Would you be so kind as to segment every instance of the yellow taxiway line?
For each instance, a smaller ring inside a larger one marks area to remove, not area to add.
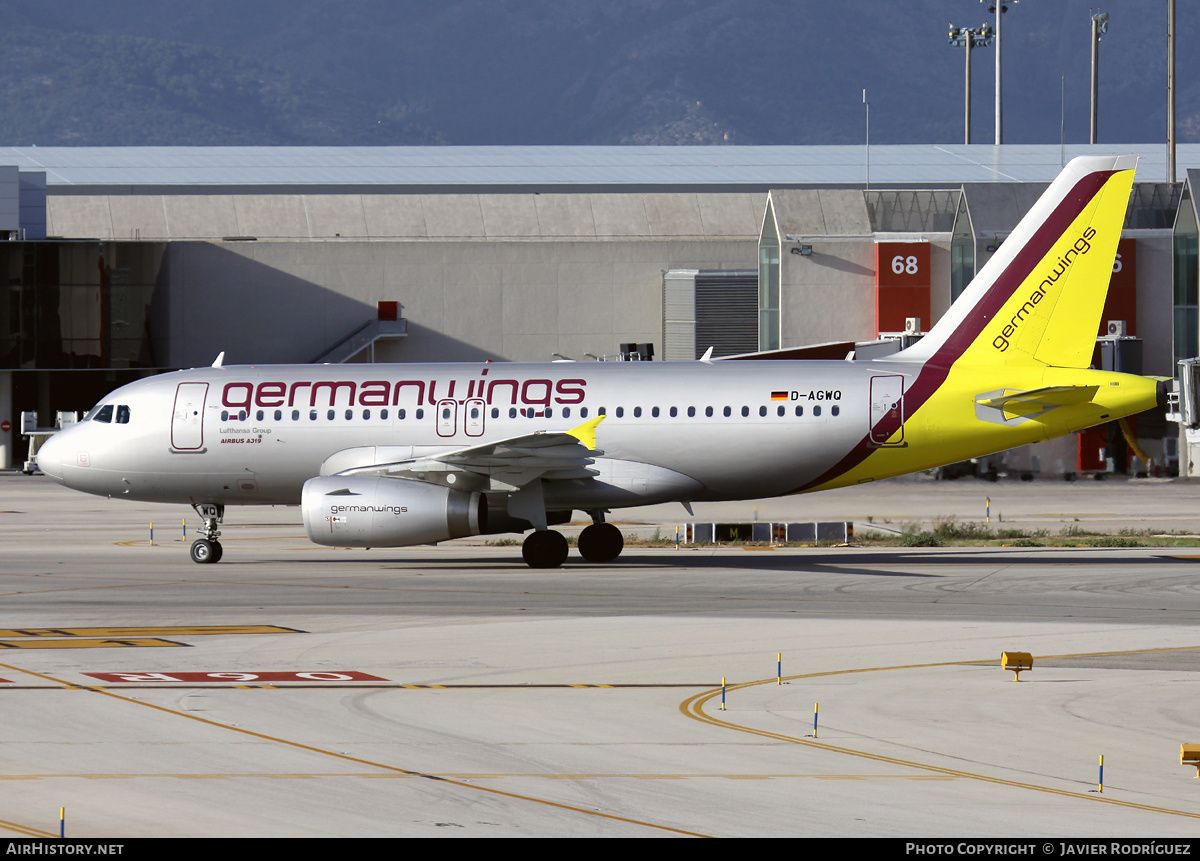
[[[704,710],[705,704],[722,695],[722,688],[716,688],[688,698],[678,708],[685,716],[710,725],[821,750],[924,771],[949,778],[966,779],[1146,811],[1199,819],[1199,813],[1132,802],[1098,794],[1062,789],[929,764],[855,749],[819,741],[815,739],[754,728],[708,714]],[[874,672],[885,672],[996,663],[994,659],[859,668],[781,677],[787,681]],[[1043,662],[1056,659],[1174,651],[1196,651],[1199,647],[1194,646],[1049,656],[1038,658]],[[779,683],[777,677],[724,686],[726,692],[762,685]]]
[[[708,835],[575,806],[532,796],[509,792],[427,772],[421,772],[353,756],[219,722],[167,707],[134,699],[100,688],[75,685],[46,674],[10,665],[0,664],[0,669],[33,676],[69,689],[86,690],[129,704],[156,711],[234,733],[364,766],[379,769],[395,775],[436,780],[441,784],[555,808],[589,816],[686,836],[704,837]]]

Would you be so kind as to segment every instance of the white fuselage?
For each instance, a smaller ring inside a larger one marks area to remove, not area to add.
[[[375,446],[386,461],[427,456],[535,432],[564,431],[603,413],[607,416],[597,433],[596,480],[556,487],[547,502],[564,508],[647,504],[671,499],[706,500],[763,497],[790,492],[809,482],[863,437],[871,426],[871,377],[910,375],[919,368],[903,363],[734,361],[729,362],[248,366],[197,369],[162,375],[121,387],[102,402],[115,407],[109,421],[87,420],[56,435],[41,449],[40,468],[70,487],[94,493],[149,501],[233,504],[296,504],[305,481],[322,473],[322,465],[339,452]]]

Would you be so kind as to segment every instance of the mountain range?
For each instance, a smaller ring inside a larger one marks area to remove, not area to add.
[[[0,146],[494,144],[846,144],[862,142],[868,132],[863,90],[869,102],[871,143],[962,143],[964,50],[947,45],[948,22],[974,27],[995,16],[975,0],[843,0],[605,0],[350,0],[337,4],[307,0],[0,0]],[[1090,9],[1084,0],[1010,0],[1003,24],[1005,143],[1085,142],[1088,134]],[[1166,0],[1115,0],[1104,7],[1111,17],[1100,47],[1100,141],[1142,144],[1166,139]],[[1178,140],[1200,142],[1200,81],[1195,74],[1200,4],[1179,3],[1179,51]],[[973,143],[993,142],[994,46],[973,50]]]

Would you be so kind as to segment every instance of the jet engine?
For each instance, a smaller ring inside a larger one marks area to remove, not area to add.
[[[304,484],[301,505],[305,528],[309,539],[315,543],[328,546],[386,547],[425,544],[484,533],[487,526],[487,503],[483,494],[456,490],[448,487],[410,480],[373,476],[333,476],[312,478]]]

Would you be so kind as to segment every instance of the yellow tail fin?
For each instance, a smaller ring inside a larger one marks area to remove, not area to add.
[[[1134,156],[1077,158],[1071,161],[980,271],[965,292],[924,339],[895,358],[925,361],[946,367],[956,363],[1038,365],[1083,369],[1090,364],[1117,246],[1129,200],[1136,161]]]

